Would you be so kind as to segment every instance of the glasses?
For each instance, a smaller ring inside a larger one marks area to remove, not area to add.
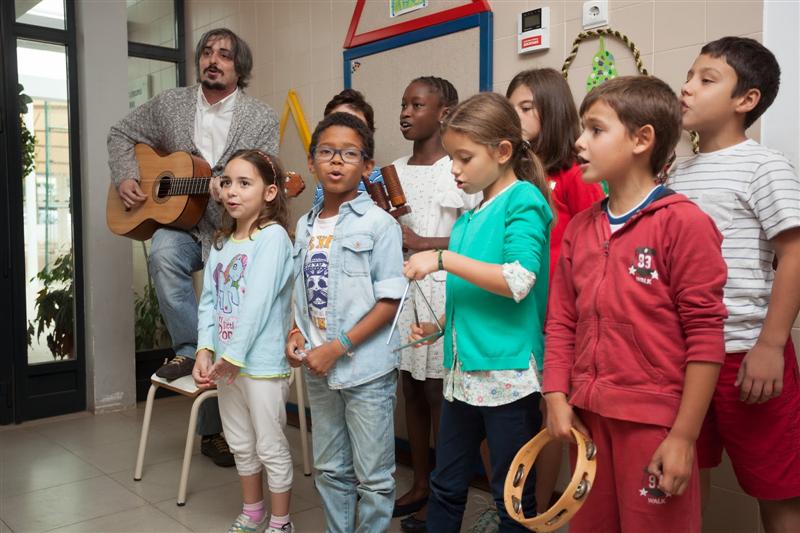
[[[334,157],[338,154],[343,162],[347,164],[357,164],[367,157],[364,151],[354,148],[336,149],[326,146],[319,146],[314,149],[313,154],[314,161],[318,163],[324,163],[332,161]]]

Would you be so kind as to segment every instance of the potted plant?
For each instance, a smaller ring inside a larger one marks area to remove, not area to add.
[[[33,278],[41,281],[42,287],[37,294],[34,306],[36,314],[34,320],[28,322],[27,335],[27,342],[30,347],[34,334],[38,340],[43,332],[47,331],[46,338],[47,345],[55,359],[74,359],[74,306],[72,249],[55,260],[52,268],[45,267]]]
[[[19,116],[20,132],[22,144],[22,176],[23,180],[27,176],[34,170],[35,158],[35,137],[28,129],[24,120],[24,116],[28,111],[28,104],[32,103],[32,99],[27,95],[23,93],[24,89],[23,85],[18,83],[18,94]]]
[[[135,348],[137,352],[163,348],[169,346],[169,337],[161,315],[156,291],[148,270],[147,281],[142,295],[135,294]],[[146,264],[148,256],[145,243],[141,242]]]

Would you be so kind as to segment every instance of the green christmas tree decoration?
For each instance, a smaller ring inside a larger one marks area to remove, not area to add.
[[[586,85],[587,92],[607,81],[617,76],[617,71],[613,54],[606,50],[603,36],[599,37],[600,48],[594,56],[592,60],[592,70],[587,78]]]

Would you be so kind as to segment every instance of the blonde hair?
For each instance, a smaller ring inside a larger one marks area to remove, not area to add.
[[[551,205],[551,193],[545,170],[540,160],[533,151],[530,143],[523,138],[520,120],[516,112],[508,100],[499,94],[484,92],[475,95],[457,105],[444,119],[442,125],[442,132],[449,130],[464,134],[476,143],[495,148],[503,141],[508,141],[512,146],[513,152],[509,162],[517,178],[530,182],[537,187],[547,202]]]

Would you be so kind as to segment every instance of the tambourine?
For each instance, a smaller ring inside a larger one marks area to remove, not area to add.
[[[525,482],[534,465],[536,459],[541,450],[554,439],[548,430],[544,429],[520,449],[513,460],[506,478],[504,490],[504,499],[506,510],[510,516],[530,530],[538,532],[550,532],[558,529],[567,523],[583,504],[592,486],[596,472],[596,448],[594,443],[572,427],[572,433],[578,448],[576,465],[572,479],[557,502],[547,511],[530,518],[524,516],[522,504],[522,493]]]

